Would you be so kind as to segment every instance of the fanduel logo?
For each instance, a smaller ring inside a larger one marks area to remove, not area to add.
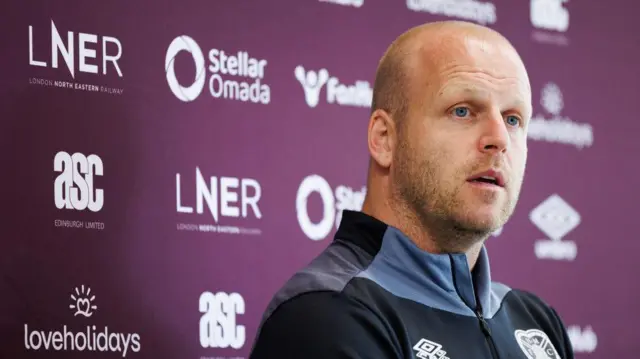
[[[117,38],[108,36],[100,36],[96,34],[85,33],[81,32],[77,34],[77,43],[74,41],[75,33],[71,31],[67,31],[66,41],[64,41],[57,28],[53,20],[51,22],[51,42],[50,59],[52,68],[58,68],[59,55],[61,56],[72,78],[75,78],[76,72],[99,74],[99,69],[98,65],[89,63],[90,59],[95,59],[100,58],[101,69],[101,75],[106,75],[110,65],[116,71],[119,77],[124,77],[118,62],[122,55],[122,46],[120,42]],[[47,62],[36,60],[34,54],[34,29],[32,25],[29,25],[29,64],[32,66],[45,67],[49,66]],[[101,48],[100,57],[98,57],[96,48],[91,48],[100,41]],[[108,44],[113,44],[109,47],[115,46],[118,50],[114,52],[107,52]],[[76,45],[78,62],[76,68],[76,49]]]
[[[567,328],[567,332],[573,347],[574,351],[578,353],[592,353],[597,349],[598,339],[596,334],[593,330],[591,326],[587,326],[583,331],[579,326],[570,326]]]
[[[250,213],[257,219],[262,219],[262,214],[258,204],[262,194],[261,187],[258,181],[250,178],[223,177],[211,176],[207,181],[197,166],[195,176],[195,186],[196,214],[203,214],[205,210],[205,203],[211,216],[217,224],[222,217],[233,218],[247,218]],[[205,224],[189,224],[179,223],[178,230],[191,230],[195,231],[240,234],[261,234],[260,230],[237,227]],[[176,208],[178,213],[194,214],[194,207],[183,205],[181,182],[181,176],[178,172],[176,176]]]
[[[237,325],[237,316],[245,314],[245,302],[242,296],[237,293],[228,294],[223,292],[219,292],[214,294],[210,292],[203,292],[199,299],[199,311],[204,314],[201,316],[199,333],[200,343],[203,348],[216,348],[223,349],[227,348],[240,349],[244,346],[246,339],[246,330],[244,325]]]
[[[94,154],[87,156],[80,153],[75,153],[72,155],[66,152],[62,151],[57,153],[54,159],[54,170],[61,174],[55,179],[54,188],[54,194],[55,204],[58,209],[72,209],[80,211],[87,209],[93,212],[98,212],[103,208],[104,202],[104,189],[94,188],[94,176],[102,176],[104,171],[102,159]]]
[[[533,26],[540,29],[548,30],[552,30],[560,32],[566,32],[569,26],[569,11],[562,5],[569,0],[530,0],[530,19]]]
[[[568,117],[564,117],[560,115],[564,105],[562,93],[557,85],[553,83],[548,83],[542,88],[540,103],[542,106],[551,116],[546,118],[542,115],[537,115],[532,118],[528,127],[528,138],[534,140],[538,140],[572,145],[580,149],[584,147],[590,147],[593,143],[593,131],[591,125],[584,123],[579,123],[571,121]]]
[[[578,212],[574,209],[557,194],[553,194],[530,212],[530,219],[541,231],[547,235],[549,239],[540,240],[535,243],[535,254],[537,258],[542,259],[565,260],[573,261],[577,255],[577,245],[572,241],[561,240],[564,236],[574,229],[580,224],[581,218]]]
[[[352,6],[357,8],[361,7],[364,3],[364,0],[319,0],[320,2],[324,2],[336,4],[346,6]]]
[[[301,229],[309,239],[316,241],[321,240],[326,238],[333,228],[338,228],[341,220],[343,210],[361,210],[364,200],[366,192],[366,186],[358,191],[346,186],[341,185],[337,186],[334,192],[328,182],[322,177],[318,175],[310,175],[303,180],[298,190],[296,198],[296,204],[297,218]],[[320,195],[323,205],[322,218],[319,223],[313,223],[310,218],[308,212],[308,201],[310,196],[316,192]]]
[[[342,85],[337,77],[330,76],[328,70],[323,68],[318,71],[310,70],[306,71],[302,65],[298,65],[294,71],[295,78],[298,80],[304,90],[305,100],[309,107],[314,108],[318,105],[322,88],[326,85],[326,101],[330,104],[337,104],[343,106],[370,107],[372,101],[373,91],[368,81],[357,81],[352,85]]]
[[[194,101],[201,93],[205,86],[207,69],[210,74],[208,85],[209,94],[214,98],[265,104],[270,103],[270,87],[263,83],[266,73],[267,59],[252,58],[247,51],[238,51],[234,54],[230,54],[221,49],[213,48],[208,51],[209,66],[205,65],[205,57],[199,45],[191,37],[184,35],[176,38],[171,42],[166,52],[165,63],[166,76],[169,87],[173,94],[180,100],[186,102]],[[182,51],[190,53],[196,69],[193,82],[187,86],[180,85],[175,72],[175,59]]]
[[[39,351],[62,351],[67,352],[71,351],[84,352],[109,352],[120,353],[124,359],[130,351],[139,352],[141,348],[140,335],[136,333],[123,333],[113,332],[106,326],[99,330],[96,325],[88,325],[80,331],[74,331],[64,324],[61,330],[36,330],[30,329],[28,324],[24,324],[24,342],[26,350]],[[87,318],[92,316],[98,307],[94,304],[95,297],[89,288],[83,285],[79,288],[75,288],[75,292],[71,294],[71,303],[69,307],[75,315]]]
[[[460,1],[456,0],[407,0],[407,6],[409,10],[417,12],[426,12],[435,15],[439,15],[463,19],[477,22],[484,25],[496,23],[497,19],[496,8],[494,4],[489,2],[481,2],[473,0]]]

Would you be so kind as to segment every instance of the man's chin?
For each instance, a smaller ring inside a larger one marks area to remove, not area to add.
[[[504,223],[501,213],[486,212],[484,213],[477,212],[473,213],[468,212],[459,217],[456,222],[461,229],[476,233],[479,235],[487,235],[492,233],[501,227]]]

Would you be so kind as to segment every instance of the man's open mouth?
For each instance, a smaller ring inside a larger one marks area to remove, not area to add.
[[[477,182],[491,184],[501,187],[504,187],[504,180],[502,174],[498,171],[490,170],[475,175],[471,177],[468,181],[473,182]]]

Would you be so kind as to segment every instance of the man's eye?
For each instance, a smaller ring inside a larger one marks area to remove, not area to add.
[[[507,118],[507,122],[508,124],[513,126],[517,126],[520,124],[520,120],[518,117],[514,116],[508,116]]]
[[[465,107],[457,107],[456,109],[455,107],[454,114],[457,116],[462,117],[466,117],[469,113],[469,109]]]

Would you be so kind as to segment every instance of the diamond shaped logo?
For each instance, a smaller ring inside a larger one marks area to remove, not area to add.
[[[530,220],[543,232],[551,239],[559,241],[568,233],[580,224],[581,218],[578,212],[573,208],[557,194],[553,194],[530,212]]]

